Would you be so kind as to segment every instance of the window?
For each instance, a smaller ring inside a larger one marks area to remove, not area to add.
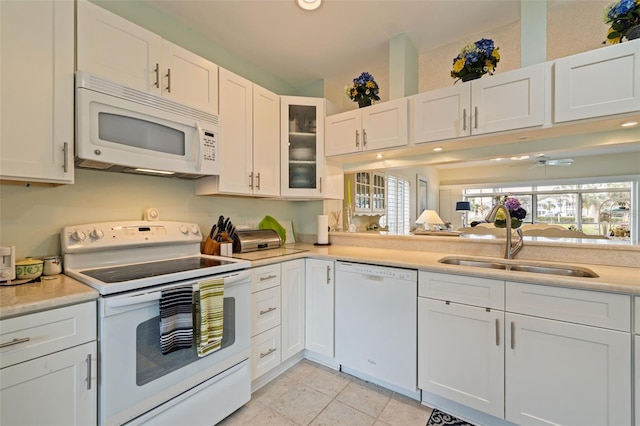
[[[482,221],[493,205],[495,197],[507,194],[517,197],[527,212],[524,223],[547,223],[580,230],[589,235],[630,236],[631,232],[630,214],[632,182],[608,182],[587,184],[530,186],[531,187],[504,187],[467,189],[463,191],[464,199],[470,202],[469,222]]]
[[[387,178],[387,215],[386,219],[389,232],[400,234],[405,234],[410,232],[410,182],[404,178],[388,175]]]

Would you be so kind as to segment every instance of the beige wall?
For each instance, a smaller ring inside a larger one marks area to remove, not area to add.
[[[265,215],[270,215],[279,220],[293,220],[295,232],[316,234],[316,215],[322,212],[322,202],[316,201],[303,203],[242,197],[208,196],[194,196],[194,181],[83,170],[76,170],[76,183],[72,185],[50,186],[46,185],[6,184],[0,185],[0,245],[15,245],[17,257],[58,254],[60,250],[59,233],[62,227],[70,225],[97,222],[129,220],[141,220],[144,208],[151,207],[159,209],[161,220],[185,221],[197,223],[203,232],[207,233],[220,214],[231,218],[235,225],[257,225]]]

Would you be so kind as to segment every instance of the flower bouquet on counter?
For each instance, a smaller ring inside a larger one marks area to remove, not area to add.
[[[347,85],[345,88],[345,95],[358,104],[360,108],[371,105],[372,103],[380,100],[379,94],[379,87],[371,74],[367,72],[363,72],[360,76],[354,79],[351,86]]]
[[[511,229],[517,229],[522,225],[523,221],[527,214],[527,211],[522,206],[520,202],[517,198],[509,196],[505,196],[501,197],[498,197],[498,203],[503,204],[507,209],[511,217]],[[506,228],[506,216],[502,210],[501,210],[496,213],[495,226],[498,228]]]
[[[451,72],[451,77],[457,80],[467,81],[479,78],[486,73],[493,74],[500,59],[499,48],[495,46],[493,40],[484,38],[473,43],[467,44],[453,60],[453,68]]]
[[[613,44],[622,42],[622,38],[629,40],[640,37],[640,0],[621,0],[609,6],[605,11],[604,22],[610,25],[607,36],[607,42]]]

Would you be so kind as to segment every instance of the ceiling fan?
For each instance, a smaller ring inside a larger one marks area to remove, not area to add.
[[[551,159],[545,156],[540,156],[534,161],[533,167],[556,166],[568,166],[572,164],[574,160],[570,158],[558,159]]]

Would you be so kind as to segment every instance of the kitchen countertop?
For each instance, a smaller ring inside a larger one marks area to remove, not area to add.
[[[417,250],[393,249],[388,247],[376,248],[351,245],[334,244],[327,246],[316,246],[312,244],[297,243],[283,248],[250,253],[252,268],[285,261],[310,257],[331,260],[340,260],[414,269],[428,271],[521,282],[617,293],[640,296],[640,268],[625,266],[614,266],[568,262],[563,263],[532,259],[518,259],[514,261],[533,265],[548,264],[563,266],[568,264],[589,269],[598,274],[598,278],[585,278],[483,268],[470,266],[463,266],[440,264],[438,260],[447,256],[469,257],[496,260],[498,256],[479,255],[475,253],[443,252]],[[34,283],[0,287],[0,319],[97,299],[99,295],[97,291],[69,277],[58,275],[52,279]],[[233,255],[239,258],[247,258],[247,253]]]
[[[41,277],[41,282],[28,283],[16,285],[0,285],[0,319],[26,314],[94,300],[98,298],[98,292],[74,279],[63,275]]]

